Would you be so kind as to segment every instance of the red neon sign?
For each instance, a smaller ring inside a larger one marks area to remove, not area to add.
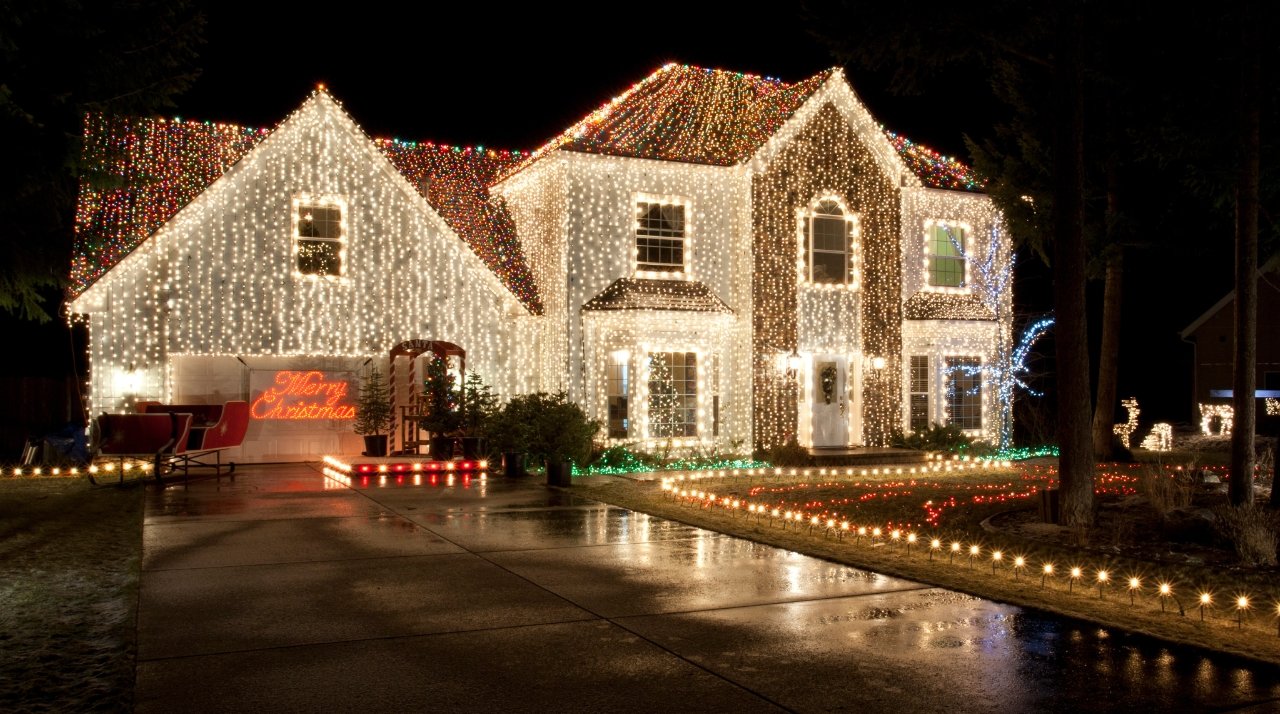
[[[272,386],[261,392],[252,402],[250,412],[253,419],[292,420],[352,419],[355,415],[355,406],[348,401],[350,382],[343,380],[326,380],[326,373],[317,370],[305,371],[282,370],[275,373]]]

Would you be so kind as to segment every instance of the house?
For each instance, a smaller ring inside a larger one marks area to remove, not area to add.
[[[1192,345],[1194,352],[1194,373],[1193,394],[1196,405],[1229,405],[1231,400],[1224,397],[1213,397],[1212,391],[1233,389],[1234,355],[1234,307],[1235,291],[1231,290],[1179,333],[1181,338]],[[1258,305],[1257,310],[1257,356],[1255,382],[1258,390],[1280,390],[1280,334],[1270,327],[1272,317],[1280,313],[1280,253],[1260,265],[1257,278]],[[1265,406],[1259,403],[1258,416],[1280,416],[1273,400]]]
[[[601,439],[685,448],[768,446],[792,440],[815,448],[886,444],[895,430],[953,422],[974,436],[992,439],[1008,416],[991,385],[1010,349],[1010,245],[999,215],[970,169],[879,127],[838,68],[796,83],[726,71],[667,64],[532,153],[369,139],[326,90],[318,90],[272,131],[178,120],[88,117],[85,156],[114,180],[84,183],[79,201],[70,312],[89,324],[92,410],[127,410],[137,400],[199,402],[245,397],[256,405],[243,459],[299,459],[359,448],[336,407],[354,398],[354,376],[374,363],[392,372],[397,404],[410,412],[427,354],[449,355],[455,369],[477,370],[500,394],[562,389],[603,425]]]

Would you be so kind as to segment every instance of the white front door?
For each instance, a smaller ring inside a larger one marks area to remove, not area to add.
[[[848,403],[847,362],[845,356],[827,355],[815,355],[813,359],[812,442],[814,448],[833,447],[845,447],[849,445],[849,421],[851,409]]]

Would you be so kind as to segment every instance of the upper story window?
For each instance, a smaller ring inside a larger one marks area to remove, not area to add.
[[[679,278],[686,276],[688,253],[688,203],[677,199],[653,199],[642,197],[636,201],[635,246],[635,269],[637,273],[663,278]]]
[[[331,277],[342,277],[345,273],[347,237],[347,204],[342,198],[330,196],[304,196],[293,199],[293,248],[295,274],[302,276]]]
[[[824,197],[812,204],[809,209],[801,212],[799,269],[801,281],[809,284],[855,288],[858,283],[856,240],[858,229],[857,218],[835,197]]]
[[[925,270],[927,277],[927,288],[945,291],[963,291],[969,289],[967,256],[971,253],[972,244],[971,229],[967,224],[947,221],[927,221],[925,233]]]

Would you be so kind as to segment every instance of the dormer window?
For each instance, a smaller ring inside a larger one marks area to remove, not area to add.
[[[636,203],[635,246],[635,269],[638,275],[665,278],[683,278],[687,272],[686,262],[688,257],[687,230],[688,203],[677,200],[640,198]]]
[[[815,286],[854,288],[858,287],[857,249],[858,218],[848,210],[839,199],[833,196],[825,196],[818,199],[806,209],[798,212],[799,246],[798,266],[801,282]]]
[[[293,248],[295,275],[315,277],[342,277],[345,273],[347,234],[346,225],[346,202],[338,197],[299,196],[293,200]]]

